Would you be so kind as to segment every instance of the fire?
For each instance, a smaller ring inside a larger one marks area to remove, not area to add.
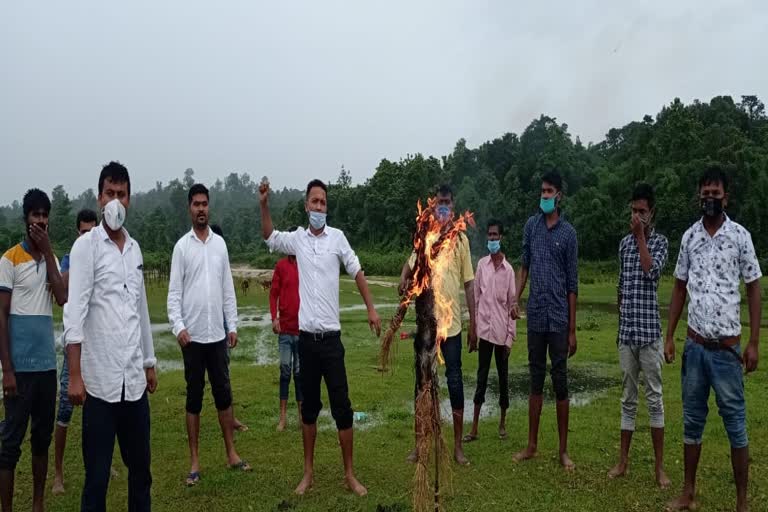
[[[414,248],[416,259],[411,283],[401,302],[401,307],[407,308],[411,301],[426,289],[441,290],[447,266],[452,263],[453,253],[461,232],[465,232],[468,226],[475,226],[473,213],[466,212],[444,223],[436,217],[436,198],[428,198],[426,209],[422,207],[421,201],[418,202],[417,227],[414,237]],[[445,339],[453,319],[452,300],[439,293],[435,293],[435,310],[437,322],[436,341],[439,349]],[[440,364],[444,362],[441,351],[437,350]]]

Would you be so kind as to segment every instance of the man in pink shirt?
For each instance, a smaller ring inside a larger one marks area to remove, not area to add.
[[[500,439],[505,439],[507,435],[505,427],[506,412],[509,406],[508,373],[508,359],[512,345],[516,336],[516,322],[511,316],[512,307],[516,302],[516,291],[514,270],[500,249],[504,226],[497,220],[490,220],[487,225],[487,245],[490,255],[482,258],[478,263],[475,278],[474,287],[477,333],[479,340],[479,361],[476,392],[474,398],[474,413],[472,429],[464,439],[465,443],[478,440],[478,425],[481,408],[484,403],[491,358],[494,354],[498,373],[500,414],[499,435]]]

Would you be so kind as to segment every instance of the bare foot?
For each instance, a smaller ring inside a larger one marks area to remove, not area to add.
[[[277,432],[281,432],[285,431],[286,427],[286,418],[282,415],[279,420],[279,422],[277,426]]]
[[[499,429],[498,434],[499,432],[499,438],[502,440],[506,440],[508,436],[507,432],[504,426],[500,426]]]
[[[347,489],[355,494],[360,497],[366,496],[368,492],[366,488],[353,476],[349,476],[345,478],[345,482]]]
[[[662,489],[668,489],[671,484],[670,480],[663,469],[656,469],[656,481],[658,486]]]
[[[55,495],[63,495],[65,491],[64,485],[63,483],[63,479],[56,477],[53,484],[52,489],[52,494]]]
[[[560,456],[560,462],[563,467],[567,472],[571,472],[575,470],[575,465],[568,455],[567,453],[562,453]]]
[[[313,483],[313,474],[304,474],[303,478],[296,488],[294,492],[300,496],[304,495],[307,491],[312,489]]]
[[[519,452],[512,457],[515,462],[520,462],[534,458],[539,454],[535,448],[528,446],[523,451]]]
[[[611,469],[607,474],[608,478],[613,479],[626,476],[628,473],[628,464],[625,462],[619,462],[616,466]]]
[[[468,460],[464,454],[462,449],[460,448],[455,448],[454,453],[454,459],[456,463],[462,466],[466,466],[470,465],[470,461]]]
[[[681,495],[681,496],[667,503],[666,511],[680,511],[687,510],[694,511],[698,509],[698,505],[692,496],[686,495]]]
[[[418,454],[416,448],[414,448],[409,454],[406,458],[406,462],[414,464],[418,461]]]

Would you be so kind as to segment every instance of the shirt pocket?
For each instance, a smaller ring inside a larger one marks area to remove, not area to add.
[[[140,264],[133,264],[127,269],[126,284],[126,290],[129,299],[135,303],[138,303],[140,297],[142,292],[143,280],[143,266]]]

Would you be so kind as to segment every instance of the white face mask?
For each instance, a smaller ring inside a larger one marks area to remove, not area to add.
[[[113,199],[105,205],[102,211],[103,217],[107,225],[111,230],[116,231],[121,230],[126,218],[126,210],[122,203],[117,199]]]
[[[318,230],[324,227],[326,223],[326,218],[327,214],[322,212],[310,211],[309,214],[309,222],[312,228]]]

